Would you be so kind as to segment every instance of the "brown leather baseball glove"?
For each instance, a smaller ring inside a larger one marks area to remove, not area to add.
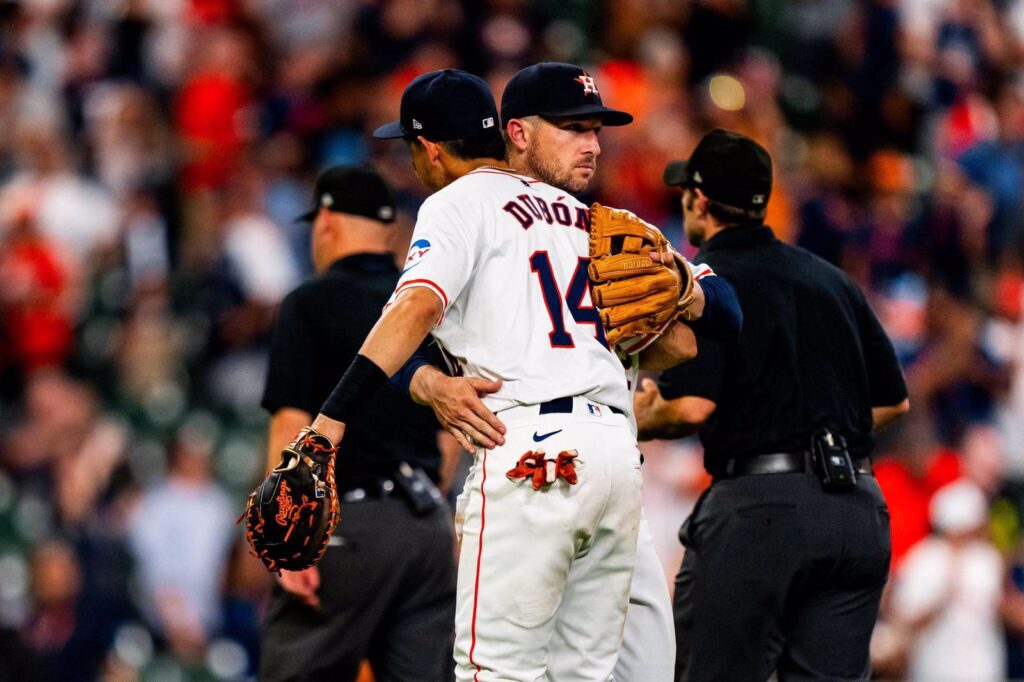
[[[601,314],[609,344],[614,348],[622,347],[634,353],[638,344],[630,347],[631,339],[652,340],[665,330],[680,311],[684,310],[693,300],[693,274],[683,258],[673,251],[665,236],[655,227],[628,211],[608,207],[595,203],[591,206],[590,257],[589,273],[592,283],[592,297]],[[671,253],[675,257],[676,269],[650,258],[651,252]]]
[[[323,554],[339,518],[338,498],[334,474],[336,449],[330,439],[307,426],[301,430],[295,440],[283,450],[281,462],[250,495],[244,514],[247,539],[255,554],[271,572],[303,570],[316,564]]]

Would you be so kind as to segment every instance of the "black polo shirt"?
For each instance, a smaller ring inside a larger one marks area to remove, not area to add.
[[[694,258],[696,263],[706,263],[734,285],[744,315],[741,335],[730,339],[699,336],[697,358],[662,373],[658,383],[666,400],[695,395],[715,401],[717,407],[700,434],[705,450],[705,467],[713,474],[720,473],[729,458],[781,452],[807,451],[811,436],[824,426],[845,437],[855,458],[869,455],[873,445],[871,407],[895,405],[907,398],[906,386],[892,345],[856,284],[847,274],[803,249],[778,241],[768,226],[726,228],[707,242]]]
[[[327,272],[300,286],[286,297],[281,305],[272,335],[268,376],[261,406],[273,413],[284,407],[298,408],[315,416],[357,353],[391,295],[400,276],[392,255],[364,253],[345,257],[334,263]],[[389,474],[399,460],[422,466],[436,481],[440,459],[435,433],[439,427],[430,409],[415,404],[388,383],[368,397],[346,429],[337,460],[336,475],[341,484],[348,478]]]

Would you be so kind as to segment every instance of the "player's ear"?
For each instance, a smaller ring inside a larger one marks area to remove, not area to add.
[[[323,230],[328,211],[327,207],[321,206],[318,210],[312,224],[312,228],[313,232],[319,231]]]
[[[704,213],[707,211],[709,200],[703,192],[703,191],[698,188],[694,188],[692,191],[694,192],[697,200],[696,205],[698,216]]]
[[[528,127],[522,119],[510,119],[506,126],[506,133],[509,140],[516,149],[521,152],[525,151],[528,145],[528,138],[529,132]]]
[[[418,136],[417,138],[423,147],[426,157],[431,165],[440,165],[441,148],[440,144],[431,141],[422,136]]]
[[[312,226],[313,235],[328,235],[334,231],[331,219],[330,221],[331,213],[327,207],[320,207],[318,214]]]

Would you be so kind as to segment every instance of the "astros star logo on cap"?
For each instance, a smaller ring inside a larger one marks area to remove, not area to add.
[[[593,77],[583,71],[580,76],[574,79],[577,82],[581,83],[584,89],[582,94],[599,94]]]

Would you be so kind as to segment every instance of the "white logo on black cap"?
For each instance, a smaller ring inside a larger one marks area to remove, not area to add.
[[[321,198],[321,206],[326,207],[331,207],[334,202],[332,195],[328,193],[324,193]]]
[[[393,217],[394,213],[392,206],[381,206],[378,210],[377,215],[380,220],[389,220]]]
[[[693,173],[693,181],[698,183],[702,183],[703,181],[701,174],[700,175],[699,171]]]
[[[594,79],[594,78],[585,72],[583,72],[580,76],[574,79],[575,81],[580,83],[583,87],[583,95],[592,94],[599,95]]]
[[[413,129],[420,130],[423,128],[422,124],[417,120],[414,117],[412,120],[412,125]]]
[[[483,119],[482,123],[482,127],[485,129],[492,128],[494,125],[494,117],[488,117]]]
[[[765,194],[754,194],[750,202],[755,205],[762,205],[765,201]]]

